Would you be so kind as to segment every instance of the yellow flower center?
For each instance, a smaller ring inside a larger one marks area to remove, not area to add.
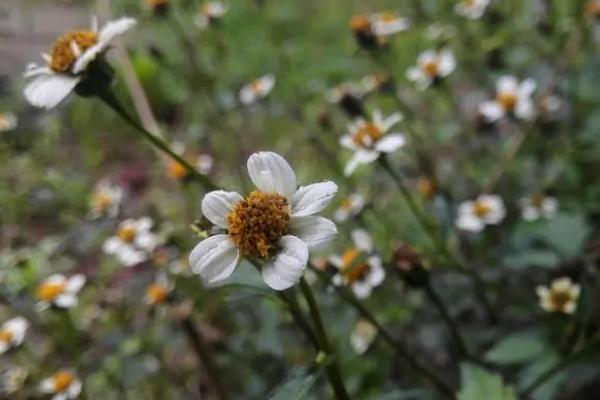
[[[431,60],[429,61],[428,61],[422,65],[422,69],[423,73],[429,77],[435,77],[438,73],[439,68],[439,64],[437,60]]]
[[[561,311],[565,309],[568,303],[574,300],[569,291],[567,291],[559,290],[561,291],[553,290],[552,289],[549,300],[552,305],[552,308],[557,311]]]
[[[501,105],[504,110],[508,111],[512,111],[515,107],[517,103],[518,98],[517,97],[514,93],[506,92],[502,92],[497,95],[497,102]]]
[[[435,190],[435,186],[434,182],[430,179],[426,177],[420,177],[417,183],[417,191],[423,196],[427,198],[428,198],[433,194]]]
[[[363,146],[370,144],[379,140],[383,135],[383,131],[372,122],[367,122],[357,129],[355,133],[353,134],[352,139],[355,144]]]
[[[101,191],[95,193],[92,198],[92,207],[97,210],[102,211],[106,210],[107,209],[111,206],[113,202],[112,197],[105,192]]]
[[[491,210],[491,208],[486,204],[480,201],[476,201],[473,206],[473,212],[477,217],[482,218],[488,215]]]
[[[2,329],[4,330],[0,330],[0,342],[6,343],[10,343],[13,337],[13,332],[7,329]]]
[[[353,203],[351,199],[349,198],[345,198],[340,205],[340,207],[342,210],[349,211],[353,208]]]
[[[150,303],[151,304],[160,304],[164,302],[167,298],[168,294],[168,290],[162,285],[157,283],[153,283],[147,287],[146,292],[146,296]]]
[[[182,164],[175,160],[171,159],[170,158],[167,162],[167,174],[171,177],[177,179],[181,179],[185,178],[188,174],[187,170]]]
[[[345,284],[349,285],[357,281],[361,281],[365,279],[370,270],[370,265],[367,263],[361,263],[356,265],[347,267],[342,270],[342,274],[344,279]]]
[[[238,202],[227,217],[228,227],[228,236],[238,248],[242,256],[267,258],[275,247],[280,238],[288,233],[289,223],[289,213],[290,209],[286,199],[277,193],[270,194],[254,191],[245,199]]]
[[[383,12],[378,15],[378,20],[381,22],[386,23],[390,23],[396,21],[397,17],[395,13],[387,11],[388,12]]]
[[[355,248],[350,248],[345,251],[342,255],[341,260],[341,265],[342,269],[344,269],[350,267],[353,262],[357,259],[360,254],[359,250]]]
[[[81,52],[83,52],[97,43],[97,34],[90,31],[72,31],[64,34],[58,38],[54,44],[50,55],[51,59],[49,67],[56,72],[67,72],[71,69],[77,58],[77,55],[73,53],[72,43],[75,43]]]
[[[64,371],[59,371],[52,376],[53,385],[55,392],[60,393],[66,391],[70,386],[73,382],[75,378],[71,373]]]
[[[39,285],[36,291],[36,297],[41,301],[50,301],[52,300],[65,291],[65,283],[43,283]]]
[[[538,209],[541,209],[543,205],[545,199],[543,195],[539,194],[533,194],[530,199],[532,206]]]
[[[351,17],[349,24],[352,31],[356,32],[360,32],[369,31],[371,28],[371,24],[367,16],[361,15],[355,15]]]
[[[116,236],[124,242],[129,243],[133,242],[136,236],[136,231],[134,228],[128,227],[122,227],[124,228],[119,228],[116,234]]]

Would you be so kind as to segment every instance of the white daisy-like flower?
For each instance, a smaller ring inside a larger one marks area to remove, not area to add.
[[[90,212],[92,217],[96,218],[105,215],[111,217],[116,217],[117,215],[124,196],[124,192],[123,188],[117,185],[113,184],[107,180],[101,180],[96,185],[90,199]]]
[[[580,285],[573,283],[569,277],[565,277],[554,280],[550,287],[540,286],[536,287],[536,292],[539,298],[539,304],[546,312],[559,312],[569,314],[573,314],[576,310],[577,304],[580,294]]]
[[[533,221],[541,219],[553,219],[558,210],[558,202],[556,198],[550,196],[546,196],[542,194],[534,194],[534,195],[521,199],[520,204],[522,218],[527,221]]]
[[[62,308],[69,308],[75,306],[78,302],[77,295],[87,280],[83,274],[77,274],[68,278],[60,274],[53,274],[40,284],[36,290],[36,296],[38,300],[38,309],[43,310],[51,306]]]
[[[470,19],[478,19],[482,17],[489,3],[489,0],[460,0],[455,6],[455,12],[459,15],[466,17]]]
[[[451,50],[446,48],[439,51],[429,50],[422,52],[417,59],[417,65],[408,69],[406,75],[407,79],[416,83],[417,87],[422,90],[428,87],[437,80],[448,76],[456,69],[456,60]]]
[[[395,151],[402,147],[407,142],[403,133],[387,133],[391,128],[403,119],[402,114],[395,112],[385,119],[379,110],[373,112],[372,120],[368,121],[363,118],[357,118],[349,126],[349,133],[340,138],[340,145],[355,152],[345,167],[344,172],[346,176],[350,176],[359,165],[371,163],[379,158],[381,153],[390,153]]]
[[[400,16],[393,12],[380,12],[382,13],[377,13],[370,16],[370,19],[373,32],[378,36],[387,36],[407,30],[410,26],[410,23],[408,19]]]
[[[261,260],[263,264],[261,269],[263,279],[267,285],[276,290],[284,290],[292,286],[301,279],[309,258],[309,250],[321,248],[336,236],[337,229],[334,223],[328,219],[316,215],[328,205],[337,191],[337,185],[330,180],[299,187],[293,170],[284,158],[274,152],[258,152],[249,157],[247,167],[251,180],[258,190],[252,192],[245,198],[237,193],[220,190],[207,193],[202,201],[201,208],[205,217],[218,227],[226,229],[227,233],[214,235],[198,243],[191,253],[189,259],[192,270],[201,276],[206,283],[213,284],[223,281],[231,275],[243,256]]]
[[[382,73],[376,73],[374,74],[369,74],[365,76],[359,81],[358,86],[363,94],[367,94],[381,89],[391,82],[389,75]]]
[[[0,116],[0,132],[5,132],[10,131],[16,128],[17,124],[17,118],[13,113],[7,112],[5,113],[1,113]]]
[[[10,349],[21,345],[24,340],[26,332],[29,326],[28,322],[25,318],[18,316],[20,317],[15,317],[3,323],[0,327],[0,354],[4,353]]]
[[[107,239],[103,245],[103,249],[106,254],[114,255],[121,264],[128,267],[136,265],[147,260],[155,249],[161,242],[160,237],[151,231],[153,224],[152,218],[147,217],[143,217],[138,219],[128,219],[124,220],[120,223],[114,236]]]
[[[201,29],[205,29],[222,17],[227,13],[228,9],[222,2],[218,1],[209,1],[203,4],[202,4],[198,13],[195,20],[196,25]]]
[[[536,82],[532,79],[526,79],[520,83],[514,76],[501,76],[496,83],[496,99],[492,101],[487,101],[480,104],[479,111],[485,118],[489,122],[494,122],[508,115],[513,115],[520,119],[527,120],[531,120],[536,116],[536,112],[532,96],[537,86]]]
[[[352,348],[356,354],[361,355],[365,353],[369,348],[374,341],[377,336],[378,331],[376,326],[370,322],[363,319],[359,319],[355,324],[352,330],[350,337],[350,344]]]
[[[339,207],[335,210],[334,215],[334,220],[337,222],[343,222],[352,217],[357,215],[362,209],[364,205],[364,200],[362,195],[358,193],[352,193],[346,198],[342,201]]]
[[[68,32],[59,37],[54,44],[50,53],[41,54],[47,64],[43,66],[32,64],[28,65],[25,77],[33,79],[25,86],[24,94],[27,100],[34,106],[49,109],[53,108],[69,95],[83,79],[89,65],[108,48],[109,43],[117,36],[123,33],[135,25],[135,19],[125,17],[109,22],[99,31],[96,19],[93,20],[91,30],[81,30]]]
[[[354,246],[344,251],[342,255],[329,257],[329,262],[338,268],[338,272],[333,278],[333,284],[339,286],[350,286],[355,296],[361,299],[369,297],[373,289],[381,284],[385,278],[385,271],[382,265],[381,257],[374,252],[373,242],[369,234],[364,229],[355,229],[351,234]]]
[[[75,399],[80,395],[82,388],[82,383],[71,370],[60,370],[51,376],[43,380],[40,385],[40,391],[43,393],[53,395],[51,400],[64,400]]]
[[[153,306],[162,304],[166,302],[174,286],[165,274],[159,274],[155,281],[146,287],[144,298],[144,302],[149,305]]]
[[[243,86],[239,93],[239,98],[243,105],[248,105],[253,104],[259,100],[266,97],[270,93],[273,88],[275,84],[276,79],[273,74],[267,74],[259,78],[258,78]]]
[[[472,232],[480,232],[484,229],[486,225],[497,225],[503,220],[506,214],[506,210],[501,197],[497,195],[482,194],[475,201],[465,201],[460,204],[458,211],[458,216],[456,221],[456,225],[459,229]]]

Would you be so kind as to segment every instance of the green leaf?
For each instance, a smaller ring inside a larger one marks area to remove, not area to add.
[[[543,249],[530,249],[528,250],[524,250],[516,254],[507,255],[505,258],[505,264],[514,268],[522,268],[531,266],[546,267],[551,267],[555,266],[561,261],[554,251]]]
[[[543,239],[557,251],[563,258],[571,258],[577,256],[580,252],[585,240],[589,233],[590,229],[581,215],[576,215],[558,214],[555,218],[550,221],[540,233]]]
[[[536,332],[528,331],[526,332],[520,332],[507,336],[494,345],[485,355],[485,359],[491,362],[501,364],[509,364],[526,362],[534,358],[543,352],[546,347],[546,342]]]
[[[271,400],[303,400],[316,381],[317,376],[314,374],[308,374],[296,371],[296,372],[291,374],[286,381],[277,386],[272,392],[268,399]]]
[[[461,389],[457,396],[458,400],[517,400],[517,397],[512,387],[505,386],[500,375],[493,374],[479,367],[466,363],[461,365]]]

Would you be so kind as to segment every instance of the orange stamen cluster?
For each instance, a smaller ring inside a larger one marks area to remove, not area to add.
[[[254,191],[245,199],[237,203],[227,218],[228,226],[228,236],[238,248],[242,256],[268,258],[280,238],[288,233],[289,221],[289,206],[286,199],[278,194],[270,194]]]
[[[175,160],[171,159],[167,161],[167,172],[170,177],[177,179],[181,179],[185,178],[188,174],[188,170],[179,162]]]
[[[372,122],[366,122],[356,130],[356,132],[352,135],[352,139],[355,144],[362,146],[369,145],[379,140],[383,135],[383,131]]]
[[[153,283],[146,288],[146,297],[150,304],[159,304],[164,303],[168,296],[168,289],[162,285],[157,283]]]
[[[74,376],[70,373],[66,371],[59,371],[53,375],[52,380],[55,392],[61,393],[67,390],[73,382],[75,380]]]
[[[367,17],[363,15],[353,15],[350,20],[349,25],[352,31],[357,32],[361,32],[370,31],[371,29],[371,23],[368,17]]]
[[[124,227],[117,230],[116,236],[124,242],[129,243],[133,242],[136,236],[136,230],[130,227]]]
[[[506,92],[502,92],[497,95],[497,102],[501,105],[504,110],[511,111],[515,108],[516,105],[518,100],[516,95],[513,93]]]
[[[439,68],[439,64],[437,60],[432,60],[427,62],[422,65],[422,69],[423,73],[429,77],[433,78],[433,77],[437,76]]]
[[[58,38],[54,44],[50,54],[51,59],[49,67],[56,72],[67,72],[71,69],[77,58],[77,55],[73,53],[72,47],[72,43],[75,43],[81,52],[83,52],[97,43],[97,34],[90,31],[72,31],[64,34]]]
[[[482,218],[488,215],[491,210],[491,208],[486,204],[480,201],[476,201],[473,206],[473,212],[477,217]]]
[[[4,330],[0,330],[0,342],[6,343],[10,343],[13,337],[13,333],[9,330],[5,329]]]
[[[364,262],[357,262],[362,255],[359,249],[355,248],[350,248],[345,250],[341,257],[341,272],[345,284],[348,285],[360,280],[364,279],[370,270],[369,264]]]
[[[101,191],[96,193],[95,193],[92,198],[92,207],[97,210],[103,211],[109,208],[113,202],[112,199],[107,193]]]
[[[564,310],[569,302],[574,300],[569,291],[557,290],[551,290],[549,300],[555,310]]]
[[[52,300],[65,291],[65,283],[43,283],[39,285],[36,291],[36,297],[41,301],[50,301]]]

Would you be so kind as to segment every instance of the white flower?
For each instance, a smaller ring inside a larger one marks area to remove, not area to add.
[[[119,225],[115,234],[104,242],[103,249],[106,254],[114,255],[123,266],[133,266],[138,264],[147,260],[151,254],[161,242],[160,237],[151,231],[153,223],[152,219],[148,217],[144,217],[136,220],[132,219],[123,220]]]
[[[553,219],[558,210],[558,201],[553,197],[538,194],[521,199],[520,203],[522,218],[528,221],[534,221],[541,218],[548,219]]]
[[[391,127],[401,121],[403,117],[400,113],[393,113],[385,119],[380,111],[376,109],[373,113],[372,121],[368,121],[362,118],[357,118],[349,126],[349,134],[345,135],[340,138],[340,145],[355,152],[346,165],[344,172],[347,176],[351,175],[360,164],[367,164],[377,160],[381,153],[390,153],[396,151],[406,143],[405,136],[401,133],[387,133]]]
[[[408,69],[406,75],[408,80],[415,82],[418,88],[422,90],[428,87],[437,79],[446,77],[452,73],[456,67],[456,60],[451,50],[449,49],[443,49],[438,52],[432,50],[428,50],[420,54],[417,59],[417,65]]]
[[[112,217],[116,217],[124,195],[124,191],[122,187],[112,184],[107,180],[101,180],[96,185],[90,200],[90,209],[92,217],[96,218],[105,215]]]
[[[58,274],[53,274],[40,284],[36,290],[36,296],[38,300],[38,309],[43,310],[52,305],[61,308],[70,308],[78,304],[77,294],[84,285],[86,280],[85,276],[81,274],[76,274],[67,279],[64,275]]]
[[[169,295],[172,290],[174,285],[169,280],[165,274],[159,274],[155,281],[146,287],[144,299],[144,303],[151,305],[158,305],[163,303],[167,300]]]
[[[212,156],[208,154],[204,153],[203,154],[199,154],[196,161],[196,167],[201,174],[206,175],[210,173],[212,169],[214,162],[214,160]]]
[[[326,91],[324,96],[327,101],[333,104],[339,104],[345,98],[349,96],[358,99],[362,98],[364,96],[365,92],[361,86],[355,83],[351,82],[345,82],[331,88]]]
[[[73,31],[67,32],[56,40],[50,53],[41,54],[46,62],[46,66],[39,66],[35,64],[28,65],[25,77],[32,78],[24,90],[25,97],[34,106],[50,109],[58,105],[77,85],[83,78],[88,66],[93,61],[106,50],[110,42],[117,36],[123,33],[135,25],[135,19],[125,17],[107,23],[102,30],[98,31],[97,22],[94,18],[91,30]]]
[[[227,233],[212,236],[198,243],[191,253],[189,259],[192,270],[201,276],[206,283],[214,284],[230,277],[243,256],[262,260],[262,276],[266,284],[276,290],[284,290],[292,286],[301,279],[309,258],[309,251],[322,247],[335,237],[337,229],[332,221],[316,215],[328,205],[337,191],[337,184],[327,181],[298,187],[295,173],[285,159],[273,152],[258,152],[248,158],[247,167],[251,180],[258,189],[244,198],[237,193],[220,190],[207,193],[202,201],[201,209],[205,217],[220,228],[227,229]]]
[[[203,4],[202,5],[198,14],[196,17],[195,22],[198,27],[202,29],[205,29],[209,27],[211,23],[215,22],[217,20],[227,13],[228,9],[222,2],[218,1],[210,1]]]
[[[470,19],[478,19],[482,17],[489,3],[489,0],[461,0],[455,6],[455,12],[459,15],[466,17]]]
[[[572,314],[575,312],[580,293],[580,286],[572,282],[570,278],[565,277],[554,280],[550,287],[540,286],[536,287],[536,292],[539,298],[539,304],[546,312],[560,312],[568,314]]]
[[[456,226],[460,229],[472,232],[480,232],[484,229],[486,225],[497,225],[504,219],[506,212],[503,202],[500,196],[496,195],[488,195],[484,194],[479,196],[475,201],[466,201],[460,204],[458,211],[458,216],[456,222]]]
[[[4,353],[11,348],[19,346],[23,341],[29,325],[28,321],[22,317],[15,317],[3,323],[0,327],[0,354]]]
[[[266,97],[270,93],[273,88],[275,84],[275,76],[272,74],[267,74],[255,80],[245,85],[244,85],[240,91],[239,96],[240,101],[245,105],[249,105],[254,103],[260,99]]]
[[[526,120],[530,120],[534,118],[536,114],[534,104],[532,99],[532,95],[536,88],[536,82],[532,79],[527,79],[520,83],[514,76],[503,76],[498,79],[496,86],[496,99],[492,101],[487,101],[480,104],[479,111],[490,123],[498,120],[509,114],[513,114],[518,118]]]
[[[352,348],[357,354],[361,355],[365,353],[369,348],[375,339],[378,331],[376,326],[366,320],[362,319],[356,322],[352,330],[350,338],[350,344]]]
[[[17,127],[17,120],[16,116],[12,113],[4,113],[0,114],[0,132],[4,132],[12,130]]]
[[[371,15],[370,19],[373,32],[378,36],[388,36],[400,32],[407,30],[411,24],[407,18],[401,17],[394,13],[390,12],[382,12]]]
[[[52,400],[64,400],[75,399],[80,395],[82,388],[82,383],[72,372],[65,370],[57,371],[54,375],[43,380],[40,385],[40,391],[44,393],[53,395]]]
[[[333,256],[329,258],[330,263],[338,268],[338,272],[333,278],[334,285],[341,286],[351,286],[353,293],[359,298],[363,299],[368,297],[374,288],[380,285],[386,276],[380,256],[374,253],[374,247],[370,236],[364,229],[357,229],[352,231],[352,237],[354,246],[345,250],[341,256]]]
[[[363,196],[358,193],[353,193],[343,200],[339,207],[335,210],[334,215],[334,220],[337,222],[344,222],[349,218],[358,214],[362,209],[364,205],[364,201]]]

